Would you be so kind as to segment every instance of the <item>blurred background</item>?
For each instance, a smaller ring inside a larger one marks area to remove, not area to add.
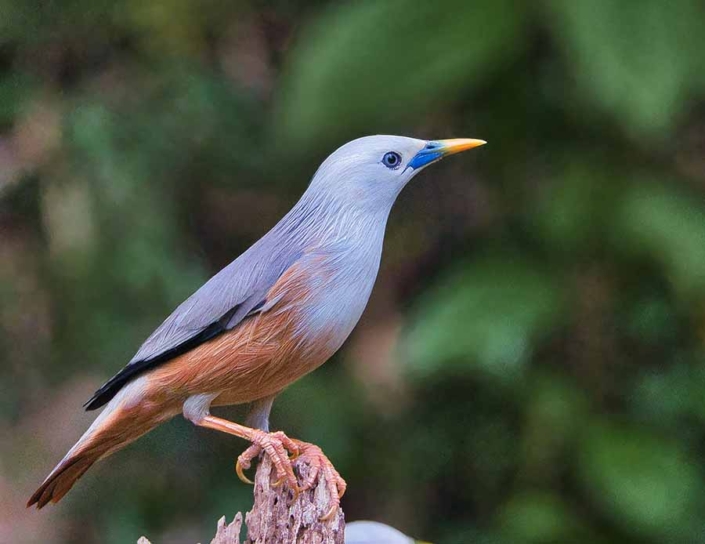
[[[235,478],[234,460],[247,444],[176,419],[90,471],[60,505],[37,512],[23,508],[27,498],[94,418],[80,407],[98,386],[126,363],[149,333],[190,293],[267,231],[295,203],[321,160],[348,139],[387,132],[426,138],[477,137],[490,145],[429,168],[406,189],[391,216],[382,267],[368,310],[350,340],[333,360],[289,389],[274,403],[273,427],[322,446],[350,485],[343,504],[348,520],[374,519],[436,544],[705,542],[705,9],[700,1],[585,2],[488,0],[420,1],[76,0],[57,2],[0,2],[0,543],[128,543],[144,534],[156,543],[209,542],[219,516],[250,508],[252,489]]]

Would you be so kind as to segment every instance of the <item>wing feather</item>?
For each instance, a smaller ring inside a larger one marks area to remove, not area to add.
[[[237,326],[245,319],[269,306],[271,301],[266,300],[266,294],[282,275],[301,257],[302,253],[287,245],[282,246],[271,242],[265,237],[213,277],[175,310],[145,341],[127,366],[102,386],[84,406],[88,410],[94,410],[108,403],[126,383],[138,376],[188,351]]]

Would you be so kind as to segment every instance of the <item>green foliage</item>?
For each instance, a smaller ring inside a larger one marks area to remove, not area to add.
[[[328,10],[299,39],[298,47],[289,64],[283,86],[276,123],[284,145],[305,149],[310,145],[323,146],[332,138],[345,139],[363,130],[384,131],[401,122],[412,123],[418,120],[420,113],[443,109],[466,90],[479,88],[501,65],[519,56],[525,14],[518,4],[505,0],[484,0],[472,2],[450,0],[440,10],[436,4],[411,0],[394,0],[390,2],[359,2],[344,4]],[[482,28],[481,34],[472,28]]]
[[[681,446],[663,437],[659,437],[634,427],[626,427],[613,423],[600,424],[596,423],[584,435],[580,457],[580,469],[586,486],[605,513],[628,531],[637,534],[652,535],[682,541],[689,540],[700,527],[695,521],[701,505],[703,482],[693,459]]]
[[[527,492],[515,496],[508,502],[500,516],[501,530],[509,542],[518,539],[523,542],[532,543],[587,542],[593,542],[600,541],[590,534],[586,526],[575,513],[557,497],[549,494],[538,492]]]
[[[704,297],[705,293],[705,276],[702,272],[705,268],[705,210],[696,199],[690,198],[667,186],[658,184],[647,178],[641,178],[638,188],[634,185],[626,195],[619,214],[615,231],[615,237],[619,236],[618,243],[622,244],[625,250],[655,259],[668,275],[677,290],[684,296]]]
[[[426,302],[408,336],[409,361],[411,368],[422,376],[451,369],[453,363],[466,367],[468,358],[477,364],[479,371],[502,380],[514,381],[521,378],[524,366],[533,356],[531,347],[559,323],[561,314],[561,293],[549,274],[529,262],[523,262],[517,257],[506,256],[458,264],[459,271],[440,280],[438,289],[429,293]]]
[[[551,25],[566,48],[566,62],[571,75],[575,75],[579,96],[595,107],[612,115],[637,140],[645,138],[654,141],[664,141],[668,132],[687,110],[691,97],[700,95],[705,87],[705,37],[700,29],[705,15],[703,4],[694,0],[684,0],[674,4],[653,0],[638,2],[616,2],[609,0],[570,3],[559,0],[550,0],[546,4],[552,16]]]

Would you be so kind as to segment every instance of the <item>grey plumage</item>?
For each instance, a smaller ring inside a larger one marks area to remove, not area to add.
[[[379,172],[368,172],[369,181],[357,179],[366,172],[360,170],[359,156],[362,152],[376,158],[389,149],[410,149],[410,157],[425,145],[424,141],[392,136],[378,136],[358,139],[347,144],[331,155],[319,168],[306,192],[288,214],[269,232],[239,257],[214,276],[178,307],[145,341],[126,367],[104,384],[85,405],[87,410],[94,410],[108,403],[127,382],[238,325],[244,318],[268,306],[265,295],[284,272],[310,248],[325,252],[327,257],[341,260],[338,266],[343,275],[365,274],[368,285],[361,290],[363,310],[378,268],[387,217],[395,198],[403,186],[416,172],[410,172],[402,183],[378,183]],[[360,185],[367,186],[365,192],[350,200],[350,190],[360,191]],[[347,262],[357,257],[365,260],[357,266],[347,266]],[[340,277],[342,284],[349,288],[348,278]],[[370,164],[379,168],[378,160]]]

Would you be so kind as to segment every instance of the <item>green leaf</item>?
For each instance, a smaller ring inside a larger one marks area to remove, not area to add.
[[[614,225],[614,240],[625,252],[650,257],[663,267],[677,291],[684,297],[705,294],[705,208],[697,200],[680,193],[672,186],[652,183],[647,179],[641,179],[638,184],[625,194]]]
[[[519,5],[509,0],[449,1],[441,3],[410,0],[395,0],[387,2],[350,2],[332,9],[302,33],[285,77],[276,119],[278,135],[286,146],[298,145],[302,148],[322,142],[331,137],[340,138],[366,131],[381,130],[395,122],[419,120],[427,111],[447,106],[465,88],[478,86],[497,69],[519,53],[523,34],[523,11]]]
[[[606,219],[614,214],[615,200],[615,193],[621,189],[623,182],[622,178],[615,174],[613,166],[599,157],[586,156],[585,149],[576,149],[554,175],[546,180],[545,188],[537,194],[538,204],[531,208],[530,226],[534,228],[552,253],[585,260],[593,252],[600,251],[604,242]]]
[[[555,373],[534,373],[527,380],[530,393],[524,407],[523,448],[524,480],[534,482],[539,481],[556,480],[560,477],[558,473],[561,465],[556,461],[562,458],[564,452],[574,444],[580,434],[582,424],[589,412],[588,401],[583,391],[572,382]]]
[[[422,375],[434,372],[444,363],[467,364],[468,360],[473,361],[484,373],[512,381],[520,375],[524,364],[532,354],[535,342],[559,322],[562,304],[561,288],[550,275],[531,263],[509,258],[496,257],[480,262],[468,263],[458,271],[440,281],[440,286],[431,292],[422,304],[418,315],[407,336],[405,344],[412,369]]]
[[[5,124],[9,125],[16,119],[24,106],[28,102],[33,98],[37,87],[36,81],[30,76],[26,74],[16,73],[6,77],[0,77],[0,128]]]
[[[683,429],[693,429],[685,426],[694,420],[705,422],[705,398],[702,393],[705,386],[705,368],[702,357],[694,357],[691,361],[684,357],[671,366],[645,369],[636,381],[633,392],[629,397],[631,410],[635,418],[641,418],[655,424],[659,424],[673,432],[679,423]]]
[[[80,35],[82,39],[89,40],[101,35],[100,30],[108,28],[116,11],[116,3],[105,0],[96,0],[89,3],[85,0],[65,0],[61,2],[15,2],[11,0],[0,0],[0,44],[8,43],[15,40],[26,44],[33,45],[50,39],[76,37]],[[108,33],[102,32],[104,36]]]
[[[551,12],[552,27],[566,51],[566,59],[577,80],[578,94],[598,108],[611,114],[636,136],[654,138],[663,137],[685,111],[691,91],[701,91],[705,79],[701,75],[705,67],[705,35],[702,31],[702,23],[705,13],[702,3],[694,0],[684,0],[675,5],[659,0],[643,0],[639,2],[616,2],[612,0],[593,0],[589,2],[567,2],[560,0],[553,0],[546,3]]]
[[[585,434],[580,453],[579,466],[584,486],[589,490],[604,512],[633,533],[676,538],[685,536],[691,528],[692,520],[698,519],[697,506],[702,498],[702,482],[692,458],[676,443],[634,428],[607,424],[594,424]]]
[[[555,495],[545,492],[534,491],[520,493],[514,496],[505,506],[499,517],[501,532],[506,535],[509,541],[528,543],[573,542],[581,535],[585,535],[589,532],[577,515]]]

